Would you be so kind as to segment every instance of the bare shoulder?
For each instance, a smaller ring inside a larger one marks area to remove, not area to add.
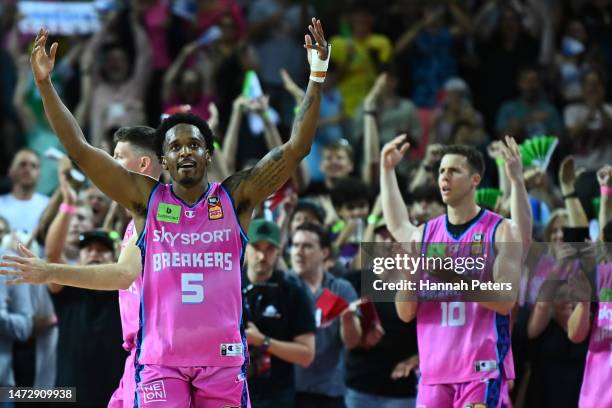
[[[518,225],[516,223],[509,219],[504,218],[500,223],[498,227],[495,232],[495,236],[494,238],[496,243],[521,242],[521,237]]]

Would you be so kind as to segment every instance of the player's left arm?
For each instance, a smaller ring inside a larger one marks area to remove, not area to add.
[[[496,244],[495,249],[497,254],[494,262],[493,271],[493,282],[506,285],[507,289],[498,291],[499,296],[499,300],[493,301],[486,301],[479,302],[481,305],[502,315],[508,315],[512,310],[516,302],[522,267],[523,243],[520,231],[516,224],[504,219],[496,230],[495,239]],[[489,292],[490,295],[495,292]]]
[[[290,139],[284,144],[272,150],[251,169],[239,172],[231,176],[223,182],[233,196],[236,208],[242,225],[245,230],[250,222],[252,210],[271,194],[279,189],[292,176],[302,160],[310,151],[314,137],[319,114],[321,94],[321,85],[320,78],[324,76],[325,71],[320,71],[317,65],[326,70],[324,61],[328,61],[329,51],[320,21],[313,18],[309,29],[317,43],[313,44],[310,35],[306,35],[304,47],[308,49],[309,61],[311,65],[311,78],[309,82],[305,97],[295,118]]]

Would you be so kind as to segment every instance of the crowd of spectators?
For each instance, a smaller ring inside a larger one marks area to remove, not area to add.
[[[609,99],[612,75],[612,3],[608,0],[459,0],[379,1],[217,0],[116,0],[113,8],[100,13],[101,30],[89,36],[56,36],[59,48],[53,83],[92,143],[117,157],[117,131],[121,126],[159,125],[162,114],[188,108],[209,122],[218,144],[209,173],[210,181],[221,181],[288,139],[296,107],[302,100],[308,75],[301,30],[314,14],[323,21],[333,54],[323,90],[320,118],[313,148],[292,179],[255,214],[249,233],[243,289],[251,349],[250,391],[255,407],[281,406],[328,407],[412,406],[416,394],[418,365],[415,323],[401,323],[391,303],[371,303],[327,322],[319,304],[331,294],[353,305],[360,296],[360,241],[393,241],[382,210],[380,192],[381,148],[402,133],[411,146],[396,171],[411,222],[416,226],[444,212],[435,174],[442,146],[455,143],[474,146],[484,154],[487,169],[480,187],[498,188],[502,195],[493,209],[509,217],[508,198],[510,193],[498,147],[503,135],[512,135],[519,143],[540,136],[554,136],[559,143],[547,167],[524,169],[534,220],[534,241],[563,242],[563,226],[588,227],[593,240],[602,239],[600,233],[611,218],[607,196],[600,196],[599,186],[612,188],[612,112]],[[47,122],[27,61],[33,37],[20,33],[17,2],[8,1],[0,4],[0,254],[16,251],[18,241],[49,261],[85,264],[110,262],[117,258],[117,242],[128,221],[127,215],[77,172]],[[80,406],[105,407],[121,376],[124,358],[116,293],[40,285],[0,286],[0,386],[77,386]],[[567,310],[523,302],[517,310],[513,335],[517,376],[511,392],[516,407],[577,407],[587,342],[573,343],[567,336]],[[266,337],[290,343],[291,353],[257,352]],[[243,90],[252,70],[256,73],[264,94],[253,99]],[[192,14],[178,13],[188,2]],[[563,250],[550,255],[562,263]],[[365,322],[366,309],[378,317]]]

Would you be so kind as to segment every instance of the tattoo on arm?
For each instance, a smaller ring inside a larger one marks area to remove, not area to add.
[[[297,129],[302,123],[304,119],[305,113],[309,110],[313,103],[314,99],[312,95],[307,94],[304,99],[296,116],[293,124],[292,133],[294,133],[299,129]]]
[[[223,183],[230,193],[234,196],[236,191],[242,187],[246,187],[249,191],[258,192],[266,192],[274,188],[273,192],[284,183],[288,169],[288,164],[281,148],[277,147],[271,151],[253,168],[236,173],[230,177]],[[250,210],[253,204],[251,199],[245,197],[236,201],[236,210],[240,214],[244,211]],[[248,186],[243,185],[248,182]]]

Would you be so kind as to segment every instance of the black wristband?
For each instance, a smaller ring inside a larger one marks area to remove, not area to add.
[[[571,198],[578,198],[578,196],[576,192],[577,191],[574,191],[566,195],[563,195],[563,199],[565,200]]]

